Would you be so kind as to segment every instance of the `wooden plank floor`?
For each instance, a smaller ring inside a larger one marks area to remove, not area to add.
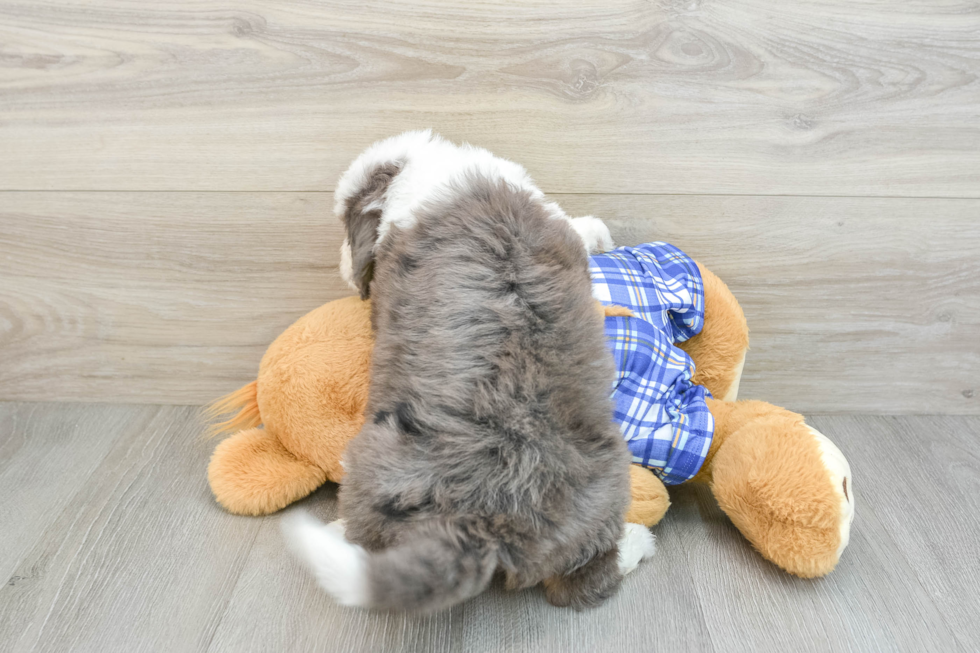
[[[5,652],[48,651],[297,651],[526,651],[530,652],[679,650],[684,651],[972,651],[980,648],[980,564],[976,544],[980,537],[980,455],[980,417],[920,416],[815,416],[810,421],[838,443],[851,462],[857,494],[857,515],[850,544],[838,568],[825,579],[806,581],[788,576],[761,559],[740,536],[702,486],[675,487],[669,516],[655,528],[659,553],[627,579],[618,595],[596,611],[576,613],[547,606],[539,588],[511,594],[498,587],[445,613],[424,617],[358,611],[334,606],[283,548],[277,519],[229,516],[212,501],[204,474],[212,443],[200,441],[196,408],[176,406],[0,403],[0,641]],[[304,503],[324,520],[336,515],[336,487],[328,485]]]

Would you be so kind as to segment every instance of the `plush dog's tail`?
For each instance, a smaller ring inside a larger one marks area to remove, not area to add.
[[[234,412],[235,414],[225,420],[212,423],[205,433],[206,437],[214,437],[224,434],[257,427],[262,424],[262,420],[257,400],[257,381],[253,381],[243,387],[216,400],[203,409],[205,417],[208,421],[212,421],[223,415]]]
[[[453,525],[422,525],[401,544],[379,552],[371,553],[345,539],[342,523],[335,522],[326,526],[302,511],[294,511],[283,518],[283,531],[291,548],[313,571],[321,587],[342,605],[421,612],[430,612],[447,608],[476,595],[487,588],[497,564],[496,550],[490,543],[482,541]]]

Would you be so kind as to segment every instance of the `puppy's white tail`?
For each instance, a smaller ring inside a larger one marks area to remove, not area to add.
[[[303,510],[294,510],[283,517],[281,524],[287,542],[294,554],[310,567],[321,586],[341,604],[351,606],[367,606],[369,602],[367,573],[368,555],[362,548],[345,540],[342,526],[336,523],[324,525]]]
[[[478,594],[488,585],[497,564],[497,556],[493,547],[468,535],[465,530],[451,524],[421,525],[399,545],[376,553],[371,553],[345,540],[342,526],[335,523],[326,526],[302,511],[294,511],[283,518],[282,524],[285,536],[295,554],[312,569],[321,587],[342,604],[352,606],[427,612],[444,609]]]

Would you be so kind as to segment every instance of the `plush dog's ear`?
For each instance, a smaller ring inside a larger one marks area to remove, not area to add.
[[[342,272],[347,280],[358,290],[362,299],[368,299],[370,292],[370,285],[374,271],[374,247],[378,238],[378,228],[381,222],[385,193],[392,180],[401,168],[401,163],[387,162],[376,167],[364,175],[362,184],[347,198],[342,216],[347,234],[344,245],[343,267],[351,266]]]

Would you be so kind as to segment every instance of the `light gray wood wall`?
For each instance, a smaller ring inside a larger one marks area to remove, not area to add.
[[[372,140],[426,125],[520,161],[571,213],[593,212],[608,221],[619,244],[664,238],[677,244],[726,278],[746,310],[753,336],[741,396],[765,399],[805,412],[980,412],[980,12],[968,2],[826,0],[782,5],[754,0],[709,2],[252,2],[99,0],[0,2],[0,399],[202,403],[251,379],[264,347],[298,315],[348,292],[335,275],[340,231],[329,216],[330,190],[346,164]]]
[[[6,45],[2,80],[6,154],[0,160],[1,188],[64,190],[326,190],[367,142],[398,131],[432,125],[454,138],[471,140],[527,165],[546,192],[704,193],[977,197],[980,192],[980,122],[977,118],[980,17],[974,3],[957,0],[816,0],[800,4],[749,0],[647,2],[643,0],[540,0],[533,2],[395,2],[259,0],[116,0],[11,2],[0,2]]]

